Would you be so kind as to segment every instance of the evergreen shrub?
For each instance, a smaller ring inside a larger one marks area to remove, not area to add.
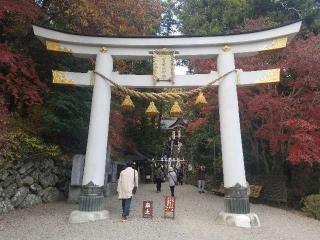
[[[301,209],[310,216],[315,218],[319,220],[320,220],[320,194],[314,194],[307,196],[303,201],[304,207]]]

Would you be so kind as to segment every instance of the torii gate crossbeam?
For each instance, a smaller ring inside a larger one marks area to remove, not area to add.
[[[253,55],[262,51],[277,49],[285,47],[289,38],[298,32],[301,26],[301,21],[267,30],[247,33],[228,35],[206,36],[145,37],[118,37],[86,36],[61,32],[33,25],[34,32],[46,45],[48,50],[73,53],[75,56],[86,57],[96,56],[96,62],[95,71],[123,86],[139,88],[144,87],[152,88],[173,87],[189,87],[202,86],[216,78],[230,71],[235,69],[234,56],[244,56]],[[279,69],[232,73],[225,77],[217,84],[219,88],[219,110],[225,194],[225,210],[219,214],[218,220],[222,223],[242,227],[261,226],[256,214],[250,212],[243,156],[237,92],[237,85],[250,85],[261,83],[279,82],[280,76],[280,69]],[[108,213],[105,209],[102,188],[104,184],[104,179],[111,96],[110,84],[100,76],[91,72],[81,73],[53,71],[53,83],[72,84],[86,86],[94,85],[84,173],[80,201],[80,211],[74,211],[70,217],[70,222],[83,222],[108,218]],[[161,82],[154,83],[151,75],[121,75],[113,71],[113,59],[144,59],[152,57],[150,51],[162,48],[166,48],[178,51],[177,58],[184,58],[188,57],[199,58],[217,57],[217,72],[184,76],[175,76],[175,83]]]

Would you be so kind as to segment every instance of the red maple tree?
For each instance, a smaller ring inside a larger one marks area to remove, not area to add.
[[[268,162],[265,158],[269,171],[274,171],[279,170],[283,160],[288,160],[292,163],[298,163],[305,162],[309,163],[316,162],[320,162],[319,154],[320,150],[315,146],[319,146],[320,141],[319,137],[320,123],[319,113],[320,109],[320,100],[319,96],[320,84],[319,77],[320,71],[317,66],[320,59],[320,37],[310,34],[303,38],[297,37],[284,49],[271,54],[267,53],[259,56],[238,60],[238,67],[248,70],[267,69],[281,66],[281,80],[280,84],[261,85],[254,88],[239,91],[239,95],[241,112],[247,113],[242,115],[242,122],[248,122],[243,126],[250,127],[244,130],[254,131],[256,140],[259,144],[258,148],[261,156],[263,151],[271,155]]]
[[[0,63],[0,87],[1,95],[5,96],[6,101],[7,100],[9,108],[12,111],[18,108],[25,106],[41,103],[42,99],[41,94],[46,88],[45,84],[41,82],[38,76],[37,72],[35,68],[35,64],[32,59],[22,53],[16,53],[9,48],[6,44],[0,44],[0,56],[1,54]]]
[[[281,71],[281,80],[279,84],[263,84],[255,86],[245,87],[238,86],[239,103],[241,124],[242,132],[250,144],[246,146],[254,157],[259,161],[263,162],[265,170],[267,173],[281,171],[283,162],[287,160],[294,164],[304,162],[309,163],[320,162],[320,150],[319,146],[320,142],[320,68],[317,66],[320,61],[320,36],[310,34],[302,37],[300,36],[295,37],[285,49],[262,53],[255,56],[236,59],[236,68],[248,71],[271,69],[280,67]],[[214,59],[193,61],[194,73],[207,73],[214,69],[216,64]],[[216,96],[217,90],[208,90],[206,94],[209,101],[209,111],[205,112],[205,117],[209,117],[212,110],[218,109],[218,105],[217,101],[212,101]],[[264,27],[263,21],[249,20],[244,30],[248,31],[260,29]],[[191,130],[196,125],[197,121],[190,125]]]

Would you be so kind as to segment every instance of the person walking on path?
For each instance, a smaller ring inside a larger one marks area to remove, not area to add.
[[[162,172],[161,166],[158,166],[155,171],[155,178],[157,193],[161,192],[161,184],[164,177],[163,170]]]
[[[178,184],[183,185],[183,177],[184,177],[183,173],[183,169],[181,169],[183,168],[179,169],[178,174]]]
[[[202,193],[204,193],[205,181],[205,166],[202,164],[201,164],[199,169],[198,170],[197,176],[198,182],[198,187],[200,195]]]
[[[172,167],[169,167],[168,170],[168,175],[167,175],[169,183],[171,194],[172,197],[176,196],[174,194],[174,189],[176,184],[177,186],[177,176]]]
[[[132,197],[136,190],[138,186],[138,171],[133,168],[132,169],[133,164],[134,163],[130,162],[127,164],[127,168],[121,171],[119,179],[118,178],[117,192],[120,200],[122,200],[122,209],[123,211],[121,219],[122,223],[123,222],[127,221],[127,218],[129,215],[130,208],[131,202]]]

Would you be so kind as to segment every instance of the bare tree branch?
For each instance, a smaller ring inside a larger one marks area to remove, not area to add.
[[[293,7],[288,7],[288,3],[285,3],[281,1],[278,1],[283,8],[289,11],[293,11],[297,14],[300,19],[302,19],[302,15],[301,10],[299,10]]]

